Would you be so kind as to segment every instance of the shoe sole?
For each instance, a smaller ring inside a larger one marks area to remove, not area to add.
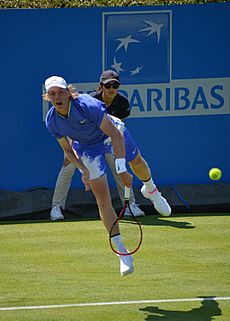
[[[51,216],[50,220],[53,221],[59,221],[64,220],[64,216],[63,218],[52,218]]]
[[[132,266],[130,269],[122,273],[121,272],[121,276],[125,276],[132,273],[134,271],[134,267]]]
[[[149,193],[145,193],[147,192],[141,190],[142,195],[146,198],[148,199],[152,202],[153,202],[154,206],[155,207],[155,206],[154,202],[151,200],[148,194]],[[172,212],[171,213],[171,209],[170,207],[170,212],[168,213],[163,213],[159,211],[155,208],[155,209],[156,209],[157,212],[161,215],[165,217],[166,217],[170,216]]]

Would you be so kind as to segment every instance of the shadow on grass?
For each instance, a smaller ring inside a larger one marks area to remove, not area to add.
[[[169,226],[174,228],[191,229],[195,227],[189,222],[183,221],[185,222],[180,222],[172,220],[172,216],[170,219],[162,218],[161,216],[153,215],[149,216],[151,215],[143,217],[138,218],[142,226],[146,225],[157,226],[164,226],[168,227]],[[66,219],[63,221],[58,221],[52,222],[48,219],[20,220],[0,221],[0,225],[26,224],[38,224],[36,223],[53,224],[68,223],[72,222],[75,223],[85,221],[97,221],[101,219],[99,217],[87,218],[80,217],[76,217],[74,218],[70,218]],[[122,218],[122,222],[124,222],[127,224],[136,224],[135,221],[129,218]]]
[[[174,221],[172,216],[170,219],[164,218],[161,216],[150,216],[152,217],[147,216],[143,218],[140,218],[140,221],[142,225],[161,226],[163,226],[186,229],[191,229],[195,227],[195,226],[192,225],[192,223],[184,221]]]
[[[230,216],[230,213],[177,213],[173,212],[169,218],[163,217],[157,213],[153,213],[149,214],[146,212],[146,217],[138,217],[138,219],[142,225],[163,226],[170,226],[176,228],[190,229],[195,227],[189,222],[185,221],[181,222],[173,220],[173,218],[182,217],[187,218],[195,216]],[[0,225],[25,224],[48,223],[52,224],[56,224],[60,223],[60,221],[51,222],[49,218],[50,210],[51,209],[42,211],[28,214],[27,214],[2,218],[0,218]],[[93,221],[100,220],[97,208],[93,207],[89,209],[81,209],[81,211],[73,210],[65,210],[64,212],[65,220],[61,222],[64,222]],[[118,215],[120,210],[120,208],[115,209]],[[121,219],[129,222],[129,219],[125,218]]]
[[[145,320],[148,321],[212,321],[214,316],[218,316],[222,315],[222,312],[217,301],[216,302],[215,297],[203,297],[200,308],[195,308],[188,311],[183,311],[169,310],[161,309],[156,306],[149,306],[139,310],[145,312],[146,316]]]

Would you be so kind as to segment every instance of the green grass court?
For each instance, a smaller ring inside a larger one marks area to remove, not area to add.
[[[201,321],[230,321],[230,225],[229,214],[214,214],[174,215],[168,218],[157,216],[147,216],[141,219],[144,236],[142,247],[134,256],[135,268],[134,274],[121,278],[119,271],[119,260],[111,250],[101,221],[97,219],[59,222],[38,221],[16,222],[0,222],[0,271],[1,275],[0,298],[0,321],[7,321],[100,321]],[[34,309],[3,309],[34,306]]]

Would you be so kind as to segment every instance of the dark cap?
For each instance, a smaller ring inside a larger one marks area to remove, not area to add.
[[[107,70],[103,72],[100,77],[100,82],[104,84],[105,84],[111,81],[115,81],[119,83],[120,83],[119,75],[114,71],[112,70]]]

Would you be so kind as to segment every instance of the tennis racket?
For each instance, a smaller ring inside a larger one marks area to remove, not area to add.
[[[134,254],[138,251],[141,245],[143,237],[143,234],[141,224],[132,212],[129,202],[130,196],[130,188],[126,187],[125,188],[125,204],[114,223],[112,224],[109,235],[109,240],[110,246],[113,252],[121,256],[125,256]],[[114,230],[119,223],[119,228],[122,238],[122,240],[127,250],[126,252],[121,253],[115,248],[113,243],[112,241],[112,237],[115,233],[114,234]],[[123,220],[123,215],[127,207],[128,207],[131,214],[131,217],[127,219]]]

